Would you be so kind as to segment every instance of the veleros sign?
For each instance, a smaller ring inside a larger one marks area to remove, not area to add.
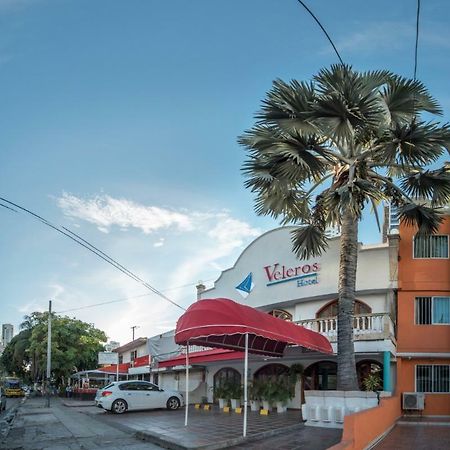
[[[320,270],[320,265],[317,261],[313,263],[293,267],[289,266],[281,265],[277,263],[264,267],[265,274],[267,278],[268,282],[265,286],[271,286],[282,283],[294,281],[297,281],[297,286],[300,287],[313,284],[318,284],[318,273]]]

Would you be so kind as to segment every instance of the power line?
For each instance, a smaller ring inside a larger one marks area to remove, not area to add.
[[[416,21],[416,32],[415,43],[414,64],[414,75],[413,77],[415,81],[416,79],[417,70],[418,58],[418,53],[419,35],[419,31],[420,13],[421,1],[417,0]]]
[[[313,18],[319,26],[327,38],[334,50],[341,64],[344,65],[344,63],[336,47],[331,38],[324,27],[319,20],[314,14],[302,0],[297,0]]]
[[[62,227],[65,231],[54,225],[41,216],[19,205],[4,198],[0,197],[0,200],[21,210],[31,215],[45,225],[64,235],[78,244],[96,255],[135,281],[141,284],[152,292],[184,311],[187,310],[166,296],[158,290],[126,268],[108,255],[97,248],[90,243],[64,227]],[[5,206],[9,209],[12,208]]]
[[[127,297],[113,300],[105,301],[97,303],[69,309],[60,311],[56,311],[55,314],[60,314],[87,309],[99,306],[102,306],[115,303],[124,302],[126,301],[144,297],[151,295],[150,293],[143,294],[129,297]],[[160,290],[163,292],[171,291],[187,287],[193,286],[197,284],[197,282],[193,283],[182,285]],[[206,279],[205,282],[213,280],[214,279]]]

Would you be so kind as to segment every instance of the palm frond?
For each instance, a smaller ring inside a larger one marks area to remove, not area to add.
[[[450,129],[448,124],[441,126],[436,123],[430,122],[429,123],[413,121],[414,122],[402,125],[398,124],[392,129],[386,132],[383,137],[377,141],[377,150],[374,155],[374,160],[387,164],[394,163],[398,165],[409,165],[422,167],[435,161],[450,147]]]
[[[442,216],[437,210],[424,205],[413,203],[406,203],[398,208],[398,215],[401,222],[408,226],[418,226],[418,233],[426,235],[436,233],[442,220]]]
[[[432,97],[421,81],[409,79],[396,75],[394,75],[382,92],[382,96],[390,113],[393,122],[401,124],[408,123],[417,115],[424,111],[434,114],[441,115],[442,110],[437,100]]]
[[[415,198],[425,198],[431,201],[432,206],[442,206],[448,204],[450,201],[450,168],[442,167],[442,168],[434,170],[417,171],[404,178],[400,182],[400,186],[411,196]]]
[[[293,250],[298,257],[305,260],[315,256],[319,256],[328,248],[328,244],[324,229],[323,229],[316,225],[310,224],[298,228],[291,232],[291,237],[293,245]]]

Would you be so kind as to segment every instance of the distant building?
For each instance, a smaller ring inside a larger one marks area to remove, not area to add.
[[[110,352],[111,352],[117,348],[120,347],[120,342],[114,341],[109,341],[105,346],[105,351]]]
[[[2,327],[2,343],[6,348],[6,346],[12,339],[14,335],[14,328],[12,324],[3,324]]]

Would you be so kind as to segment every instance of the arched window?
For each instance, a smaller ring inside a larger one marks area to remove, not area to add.
[[[277,309],[271,310],[268,314],[286,321],[292,321],[293,319],[293,315],[288,312],[283,310]]]
[[[289,373],[289,368],[282,364],[273,363],[275,364],[269,364],[262,367],[255,372],[254,377],[256,379],[263,380],[272,379],[277,379],[281,377],[287,377]]]
[[[338,316],[338,300],[333,300],[320,309],[316,314],[316,318],[330,318]],[[359,315],[370,314],[372,311],[370,307],[366,304],[358,300],[355,300],[354,313],[355,315]]]
[[[332,361],[322,361],[311,365],[304,370],[304,390],[337,390],[337,364]]]
[[[231,382],[229,383],[240,385],[241,383],[241,375],[236,369],[225,367],[216,372],[214,376],[214,388],[221,386],[226,382]]]

